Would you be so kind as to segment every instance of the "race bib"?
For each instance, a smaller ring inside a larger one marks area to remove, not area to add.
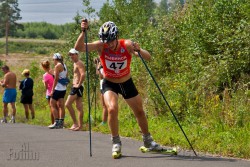
[[[116,73],[120,73],[120,71],[125,69],[127,66],[127,58],[126,60],[117,62],[118,61],[113,62],[115,61],[111,61],[106,59],[105,61],[107,69],[114,71]]]

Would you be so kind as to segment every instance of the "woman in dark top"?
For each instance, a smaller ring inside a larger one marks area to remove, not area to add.
[[[35,113],[34,108],[32,103],[33,101],[33,86],[34,82],[33,82],[32,78],[29,77],[30,73],[28,69],[25,69],[22,73],[23,76],[25,76],[25,79],[21,81],[20,80],[20,84],[19,89],[20,89],[22,93],[21,97],[21,101],[19,102],[23,103],[23,105],[25,110],[25,114],[27,121],[29,118],[29,109],[33,120],[35,117]]]

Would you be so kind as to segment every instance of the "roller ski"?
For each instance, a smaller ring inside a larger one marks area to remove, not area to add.
[[[177,148],[167,149],[166,148],[156,149],[148,148],[144,146],[142,146],[138,149],[143,153],[153,153],[158,154],[156,153],[160,154],[175,155],[177,155]]]
[[[143,153],[157,153],[164,154],[177,155],[177,150],[176,148],[170,149],[166,149],[160,146],[159,144],[155,142],[150,134],[145,134],[147,135],[143,135],[143,138],[144,146],[142,146],[138,149]]]
[[[115,144],[113,144],[112,151],[112,155],[113,159],[118,159],[122,156],[121,149],[121,144],[119,143]]]

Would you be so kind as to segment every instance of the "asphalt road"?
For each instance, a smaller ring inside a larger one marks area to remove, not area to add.
[[[178,155],[174,156],[157,154],[142,153],[137,149],[141,146],[142,142],[127,138],[122,138],[123,147],[122,148],[123,157],[120,159],[112,159],[111,154],[111,146],[110,135],[107,135],[99,133],[92,133],[92,157],[90,157],[89,140],[89,132],[75,132],[65,129],[60,129],[52,130],[45,127],[22,124],[9,124],[0,124],[0,167],[164,167],[162,166],[171,167],[250,167],[250,161],[226,158],[207,156],[199,154],[199,156],[195,157],[192,152],[184,151],[180,151]]]

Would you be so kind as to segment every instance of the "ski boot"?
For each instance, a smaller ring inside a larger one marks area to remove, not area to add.
[[[114,137],[112,137],[112,144],[113,142],[112,151],[112,156],[115,160],[116,159],[120,158],[122,154],[121,153],[121,149],[122,143],[121,145],[120,137],[118,136]]]
[[[150,134],[146,135],[143,135],[143,137],[144,147],[148,149],[150,151],[161,151],[163,150],[163,146],[162,148],[158,143],[155,142]]]
[[[177,148],[168,149],[164,148],[155,142],[150,134],[146,135],[143,135],[144,146],[142,146],[138,149],[143,153],[157,153],[164,154],[177,155]]]
[[[115,160],[116,159],[120,158],[122,154],[121,153],[121,144],[119,143],[115,144],[113,144],[112,151],[112,156]]]

